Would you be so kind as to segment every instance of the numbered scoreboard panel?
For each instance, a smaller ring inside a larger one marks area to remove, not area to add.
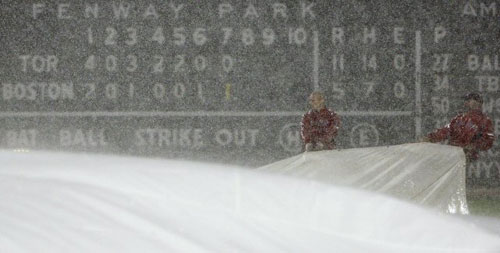
[[[307,98],[312,90],[324,90],[328,105],[342,117],[342,127],[337,140],[339,148],[348,148],[390,145],[412,142],[436,128],[444,126],[451,118],[464,109],[461,96],[470,91],[481,92],[485,101],[483,109],[493,121],[496,136],[500,135],[500,0],[418,2],[406,0],[373,2],[344,0],[334,1],[159,1],[25,1],[1,0],[0,53],[0,147],[11,149],[42,149],[103,152],[219,161],[255,166],[278,160],[301,152],[299,125],[302,114],[308,110]],[[498,178],[500,167],[500,151],[497,143],[467,170],[470,177]]]

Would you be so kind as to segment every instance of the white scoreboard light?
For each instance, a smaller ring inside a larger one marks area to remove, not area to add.
[[[254,1],[247,3],[236,1],[119,1],[91,2],[80,0],[65,2],[44,0],[1,3],[0,96],[0,146],[9,148],[82,150],[222,160],[251,165],[259,165],[299,153],[302,149],[299,125],[302,114],[308,109],[307,95],[318,88],[326,93],[328,106],[341,115],[342,123],[337,142],[339,148],[391,145],[415,141],[419,137],[445,124],[463,108],[462,94],[476,90],[484,95],[484,111],[493,119],[496,136],[500,135],[500,21],[500,2],[491,0],[477,1],[462,0],[451,3],[420,3],[413,1],[388,1],[369,3],[365,1]],[[496,177],[500,174],[500,152],[497,145],[469,169],[469,175]]]

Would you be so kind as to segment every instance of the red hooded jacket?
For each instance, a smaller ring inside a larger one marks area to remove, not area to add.
[[[478,153],[480,150],[484,151],[490,149],[494,142],[495,138],[493,131],[492,121],[480,110],[472,110],[466,113],[460,114],[454,118],[452,120],[449,124],[427,135],[431,142],[437,142],[449,139],[450,146],[451,145],[463,147],[467,157],[473,160],[478,159]]]
[[[318,143],[322,143],[326,149],[334,149],[335,147],[334,137],[337,135],[338,130],[340,126],[340,119],[338,115],[334,112],[325,107],[320,110],[311,110],[304,114],[301,123],[301,136],[304,144],[312,143],[314,146]]]

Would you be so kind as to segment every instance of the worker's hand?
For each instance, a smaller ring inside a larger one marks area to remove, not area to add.
[[[320,151],[324,149],[324,147],[323,143],[319,142],[316,144],[316,146],[315,150]]]
[[[475,146],[473,144],[470,144],[466,145],[463,149],[467,151],[471,151],[475,150]]]
[[[418,142],[430,142],[430,138],[426,136],[423,136],[419,138]]]
[[[307,143],[305,146],[305,150],[306,152],[313,151],[313,147],[312,143]]]

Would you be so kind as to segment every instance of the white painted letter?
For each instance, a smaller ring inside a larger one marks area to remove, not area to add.
[[[225,4],[220,4],[219,7],[219,18],[223,18],[223,17],[225,13],[229,13],[233,11],[233,9],[232,5],[228,3],[223,3]]]
[[[280,3],[277,3],[273,4],[273,17],[275,20],[279,12],[282,18],[287,18],[287,9],[286,5]]]
[[[434,39],[435,43],[439,43],[441,39],[443,39],[446,35],[447,32],[445,28],[441,26],[437,26],[439,27],[435,27],[434,32]]]
[[[45,4],[33,4],[33,18],[36,19],[37,19],[38,15],[39,14],[43,12],[43,8],[45,7]]]
[[[402,27],[395,27],[394,30],[394,43],[399,44],[404,44],[403,35],[404,28]]]
[[[58,7],[58,19],[69,19],[72,17],[69,15],[67,15],[68,8],[70,7],[70,4],[59,4]]]

